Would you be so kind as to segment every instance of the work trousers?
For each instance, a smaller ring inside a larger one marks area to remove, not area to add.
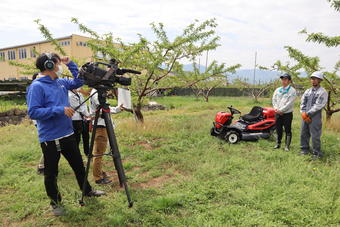
[[[292,136],[291,128],[293,116],[293,113],[291,112],[289,113],[285,113],[282,115],[276,115],[276,123],[277,141],[279,143],[281,143],[283,133],[283,129],[284,127],[285,131],[286,136]]]
[[[322,132],[322,120],[321,111],[317,113],[312,117],[312,121],[311,123],[307,123],[302,120],[301,130],[300,139],[300,143],[302,152],[308,153],[310,151],[310,147],[309,142],[310,144],[310,139],[311,137],[312,141],[313,154],[318,155],[322,154],[321,153],[321,143],[320,139]]]
[[[93,153],[94,157],[93,158],[93,175],[95,180],[99,180],[103,178],[102,163],[102,154],[106,151],[108,139],[107,132],[105,127],[100,127],[96,129],[95,139],[95,143]]]

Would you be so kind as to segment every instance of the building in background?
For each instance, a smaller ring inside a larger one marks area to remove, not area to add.
[[[11,60],[16,61],[20,63],[30,63],[35,62],[36,57],[37,57],[35,53],[56,52],[54,47],[50,41],[41,41],[27,44],[4,48],[0,48],[0,80],[22,80],[31,79],[31,77],[21,73],[22,69],[18,67],[10,65],[9,62]],[[78,35],[71,34],[73,35],[65,37],[55,39],[63,49],[64,49],[68,56],[73,57],[83,62],[93,61],[93,53],[91,49],[87,46],[87,42],[90,38]]]

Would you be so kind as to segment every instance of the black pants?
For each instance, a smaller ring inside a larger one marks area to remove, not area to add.
[[[51,200],[51,205],[57,204],[61,202],[61,196],[57,184],[58,169],[58,165],[60,158],[60,153],[64,156],[70,165],[74,172],[80,189],[82,190],[83,184],[85,177],[85,170],[82,158],[74,135],[72,135],[65,138],[59,140],[61,151],[57,150],[56,141],[50,141],[41,143],[41,146],[44,157],[45,164],[44,175],[44,181],[45,187],[47,194]],[[88,181],[87,180],[86,185],[85,194],[89,193],[92,189]]]
[[[292,112],[290,113],[286,113],[282,115],[276,115],[276,125],[277,137],[278,143],[281,143],[283,132],[283,127],[284,127],[286,135],[287,136],[292,136],[291,127],[293,117],[293,113]]]
[[[90,138],[89,133],[90,121],[86,121],[88,120],[84,121],[83,122],[83,127],[82,136],[84,152],[86,156],[88,156],[90,148],[89,140]]]
[[[84,153],[87,157],[89,153],[89,121],[77,120],[73,120],[75,121],[72,121],[74,132],[74,133],[78,147],[79,147],[80,142],[82,136]]]

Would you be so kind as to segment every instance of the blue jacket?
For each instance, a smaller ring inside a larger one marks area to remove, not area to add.
[[[78,67],[74,62],[70,62],[67,66],[75,79],[65,79],[59,78],[52,80],[48,75],[33,81],[28,90],[27,96],[28,114],[30,118],[36,120],[38,129],[39,141],[42,142],[50,141],[69,135],[73,133],[72,120],[64,114],[64,107],[70,106],[68,99],[68,91],[83,86],[83,81],[78,78]]]

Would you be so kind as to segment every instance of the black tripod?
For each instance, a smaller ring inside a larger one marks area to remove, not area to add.
[[[131,207],[133,206],[133,202],[131,199],[127,184],[127,182],[119,150],[110,115],[110,111],[109,104],[106,103],[107,89],[105,88],[96,88],[98,95],[99,105],[96,110],[95,120],[94,123],[90,146],[90,151],[88,157],[85,173],[85,177],[82,190],[82,196],[80,201],[80,205],[84,205],[84,200],[86,184],[88,176],[91,161],[92,157],[101,156],[107,155],[112,156],[114,165],[118,175],[120,187],[124,187],[128,202],[128,206]],[[102,116],[105,122],[108,137],[110,146],[110,152],[99,155],[94,155],[92,154],[97,126],[98,121],[100,113],[102,111]]]

